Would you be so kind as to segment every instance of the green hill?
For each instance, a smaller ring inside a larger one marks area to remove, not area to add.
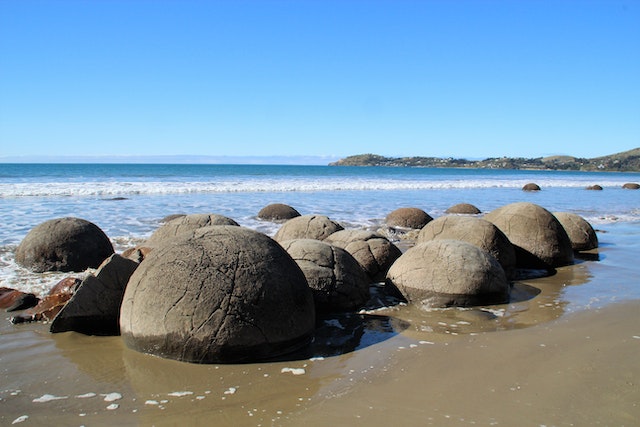
[[[347,157],[336,162],[330,163],[330,166],[376,166],[399,167],[453,167],[499,169],[571,170],[592,171],[615,171],[636,172],[640,171],[640,147],[628,151],[595,158],[582,158],[570,156],[554,156],[534,158],[511,158],[505,157],[484,159],[479,161],[462,159],[427,157],[386,157],[374,154],[361,154]]]

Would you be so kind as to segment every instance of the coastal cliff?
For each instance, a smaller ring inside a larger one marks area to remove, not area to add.
[[[582,158],[570,156],[556,156],[533,158],[511,158],[507,157],[493,158],[487,158],[483,160],[474,160],[447,158],[425,157],[388,157],[372,154],[362,154],[347,157],[329,164],[332,166],[373,166],[406,167],[474,168],[489,169],[568,170],[593,171],[606,171],[635,172],[640,171],[640,147],[631,150],[606,156],[593,158]]]

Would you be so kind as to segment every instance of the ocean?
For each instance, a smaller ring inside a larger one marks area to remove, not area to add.
[[[383,225],[386,214],[400,207],[419,207],[435,218],[444,214],[447,208],[458,203],[471,203],[486,212],[508,203],[526,201],[538,204],[551,211],[566,211],[579,214],[596,227],[620,223],[640,226],[640,192],[621,189],[625,182],[640,182],[640,173],[624,173],[382,167],[350,167],[271,165],[107,164],[0,164],[0,285],[40,293],[48,287],[56,274],[34,275],[13,263],[13,251],[31,228],[49,219],[70,216],[82,218],[97,224],[112,239],[116,251],[121,251],[145,239],[160,225],[160,220],[170,214],[214,213],[230,217],[242,225],[272,236],[280,225],[255,217],[261,208],[271,203],[287,203],[303,214],[323,214],[339,222],[346,228],[374,228]],[[539,192],[522,192],[522,185],[533,181],[543,189]],[[604,191],[586,191],[585,187],[596,184],[602,186]]]
[[[326,320],[322,329],[333,331],[326,342],[340,351],[300,360],[236,365],[196,365],[147,356],[125,348],[120,337],[93,337],[75,333],[50,334],[46,323],[11,325],[8,312],[0,324],[0,424],[36,425],[230,425],[386,425],[399,422],[406,425],[516,425],[527,419],[532,425],[633,424],[639,419],[636,357],[640,335],[638,316],[640,264],[640,191],[622,189],[623,183],[640,182],[640,173],[575,172],[405,168],[253,165],[79,164],[0,164],[0,286],[16,288],[42,295],[61,278],[85,273],[32,273],[14,263],[14,250],[31,228],[47,220],[68,216],[83,218],[96,224],[109,236],[118,252],[143,241],[171,214],[217,213],[272,236],[281,225],[256,218],[260,208],[275,202],[289,204],[303,214],[324,214],[346,227],[375,229],[383,225],[386,214],[400,207],[419,207],[435,218],[455,203],[471,203],[485,213],[510,202],[531,201],[551,211],[574,212],[589,221],[597,231],[600,247],[588,256],[578,256],[574,265],[560,268],[553,276],[528,278],[513,285],[515,289],[538,289],[536,296],[514,298],[507,304],[471,309],[424,310],[401,304],[361,314]],[[524,193],[522,185],[535,181],[543,190]],[[602,191],[587,191],[586,186],[600,184]]]

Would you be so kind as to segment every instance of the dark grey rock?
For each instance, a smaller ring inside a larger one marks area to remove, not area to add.
[[[289,219],[301,216],[297,210],[290,206],[285,204],[279,203],[273,203],[275,204],[270,204],[262,208],[259,212],[257,216],[261,219],[276,222],[289,220]]]
[[[516,253],[516,266],[520,268],[540,268],[549,269],[573,263],[574,258],[571,242],[565,230],[555,216],[542,207],[532,203],[518,202],[501,207],[485,215],[483,218],[493,223],[504,233],[514,246]]]
[[[66,272],[75,271],[83,271],[89,268],[96,268],[115,251],[109,239],[99,227],[92,223],[83,219],[68,217],[45,221],[33,228],[21,242],[16,250],[15,259],[18,264],[35,272],[58,271]]]
[[[405,252],[392,266],[387,275],[387,286],[397,289],[408,302],[430,307],[465,306],[506,303],[509,299],[509,284],[501,266],[493,256],[474,245],[458,240],[443,239],[419,243]]]
[[[275,234],[274,239],[279,242],[297,239],[310,239],[323,240],[334,232],[344,229],[341,225],[326,216],[320,215],[303,215],[291,219],[285,222]]]
[[[304,275],[294,260],[278,243],[262,233],[236,226],[210,226],[179,236],[171,242],[157,247],[145,258],[129,281],[123,301],[120,319],[122,337],[128,347],[138,351],[181,361],[201,363],[231,363],[255,361],[275,357],[296,350],[309,343],[314,329],[315,311],[312,294]]]
[[[280,243],[296,262],[304,274],[313,294],[317,312],[338,312],[359,309],[369,300],[369,279],[358,262],[345,250],[322,241],[311,239],[297,239],[282,242]]]
[[[387,271],[393,263],[401,254],[401,250],[394,244],[385,237],[378,233],[364,230],[340,230],[328,236],[324,241],[345,250],[351,254],[361,266],[372,282],[384,281]]]

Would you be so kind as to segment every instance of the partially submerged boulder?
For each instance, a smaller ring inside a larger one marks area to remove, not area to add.
[[[586,190],[590,190],[601,191],[603,190],[603,187],[599,185],[595,184],[596,185],[591,185],[586,187]]]
[[[402,207],[404,208],[399,208],[391,212],[386,216],[385,221],[386,224],[391,227],[397,227],[409,229],[420,229],[433,219],[431,216],[421,209],[413,207]]]
[[[455,205],[454,205],[447,209],[444,213],[451,214],[462,214],[473,215],[481,213],[480,209],[473,205],[468,203],[460,203]]]
[[[541,189],[539,185],[535,183],[528,183],[524,185],[522,189],[524,191],[540,191]]]
[[[626,183],[621,187],[624,189],[628,189],[635,190],[640,189],[640,184],[636,183]]]
[[[16,263],[34,272],[59,271],[65,272],[76,271],[83,271],[89,268],[96,268],[115,251],[109,239],[99,227],[87,220],[71,217],[66,217],[46,221],[33,228],[25,237],[16,249],[15,258]]]
[[[551,269],[572,263],[574,259],[572,246],[567,233],[555,216],[540,206],[532,203],[518,202],[503,206],[485,215],[484,218],[497,226],[507,237],[514,246],[516,253],[516,266],[520,268],[535,268]]]
[[[567,212],[555,212],[553,213],[567,233],[574,251],[584,251],[594,249],[598,247],[598,239],[595,231],[589,223],[579,215]]]
[[[492,255],[469,243],[458,240],[442,239],[420,243],[406,251],[392,266],[387,275],[387,286],[398,290],[408,302],[430,307],[466,306],[508,303],[510,286],[503,270],[499,263]]]
[[[216,214],[191,214],[189,215],[182,215],[168,221],[158,228],[146,241],[143,246],[152,248],[166,241],[170,241],[183,233],[190,233],[199,228],[215,225],[227,225],[238,226],[239,224],[234,220],[225,216]]]
[[[180,361],[202,363],[229,363],[246,362],[271,358],[299,349],[310,342],[315,325],[315,312],[312,294],[304,275],[294,260],[278,243],[262,233],[236,226],[216,226],[202,228],[175,238],[171,243],[159,246],[145,258],[129,281],[124,297],[120,319],[121,334],[126,345],[134,350]]]
[[[281,242],[282,246],[296,262],[304,274],[308,284],[312,291],[317,312],[338,312],[359,309],[369,300],[369,279],[357,261],[345,250],[322,241],[311,239],[298,239]]]
[[[514,278],[515,274],[516,258],[514,247],[504,233],[497,228],[494,224],[482,218],[474,217],[451,215],[447,215],[436,219],[425,226],[420,232],[417,239],[418,243],[434,240],[446,239],[461,240],[475,245],[488,252],[495,257],[503,268],[508,279]]]
[[[393,263],[401,254],[401,250],[394,244],[381,234],[370,231],[362,230],[340,230],[328,236],[324,241],[343,249],[350,253],[356,260],[367,274],[372,282],[376,282],[383,281],[389,268]]]
[[[78,287],[72,297],[54,318],[50,328],[51,333],[74,331],[89,335],[119,335],[119,320],[121,303],[128,280],[139,264],[116,253],[103,262],[94,275],[87,276]]]
[[[274,239],[278,242],[297,239],[310,239],[323,240],[334,232],[344,229],[341,225],[324,215],[303,215],[290,219],[284,223],[275,234]]]
[[[279,203],[274,203],[266,206],[261,209],[258,214],[258,218],[269,221],[275,221],[273,222],[284,221],[289,220],[289,219],[301,216],[297,210],[290,206],[285,204]]]

